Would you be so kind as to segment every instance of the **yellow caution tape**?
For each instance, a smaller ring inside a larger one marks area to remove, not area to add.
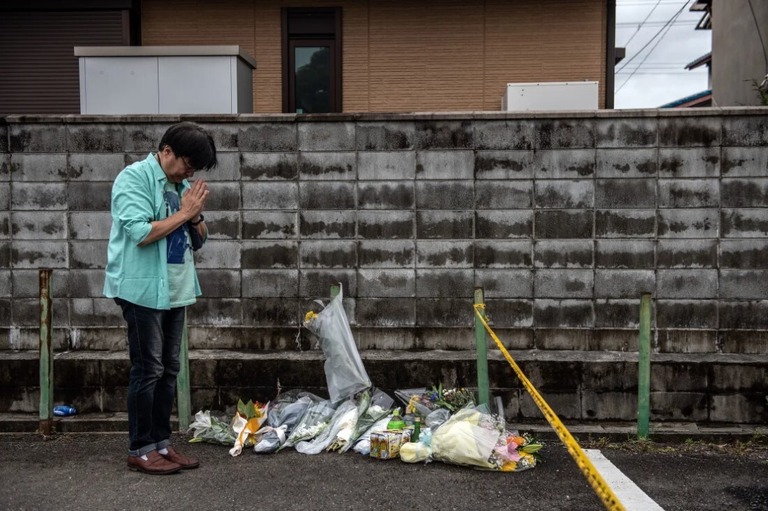
[[[618,498],[602,476],[597,470],[571,434],[522,371],[490,327],[480,309],[485,309],[485,304],[474,304],[475,313],[521,381],[531,397],[559,437],[595,492],[609,511],[625,511],[624,507]]]

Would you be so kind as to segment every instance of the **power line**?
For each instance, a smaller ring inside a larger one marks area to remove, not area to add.
[[[631,57],[623,63],[621,67],[616,71],[620,71],[645,50],[661,33],[668,26],[676,20],[683,11],[688,4],[688,0],[686,2],[664,25],[642,48]]]
[[[632,6],[645,6],[653,4],[657,0],[649,0],[645,1],[637,0],[636,1],[626,2],[617,1],[617,8],[627,7]],[[680,5],[681,1],[685,0],[668,0],[666,1],[661,1],[660,4],[663,5]]]
[[[614,24],[618,28],[625,28],[633,27],[637,26],[640,22],[634,21],[636,22],[621,22]],[[699,21],[697,20],[679,20],[676,24],[681,26],[684,25],[697,25]],[[660,26],[664,24],[664,21],[652,21],[648,22],[641,22],[647,27]]]
[[[636,75],[680,75],[693,76],[693,73],[689,71],[667,71],[663,70],[653,71],[647,71],[643,70],[638,72],[621,72],[616,74],[619,75],[629,74]]]
[[[640,63],[627,78],[619,87],[616,92],[618,93],[626,84],[637,72],[643,65],[645,61],[652,53],[658,45],[668,32],[671,25],[670,25],[657,41],[656,43],[649,51]]]
[[[675,20],[678,18],[688,4],[687,0],[681,8],[667,23],[651,40],[651,41],[664,31],[664,33],[660,36],[655,44],[648,52],[637,67],[621,85],[616,91],[616,94],[625,86],[652,53],[661,41],[666,36]],[[650,43],[649,41],[633,58],[641,53]],[[623,70],[629,62],[628,62],[617,71]]]
[[[674,63],[655,62],[651,62],[644,68],[661,68],[676,69],[680,69],[684,68],[687,64],[686,62]],[[638,65],[634,65],[633,63],[632,68],[641,67]]]
[[[638,25],[636,30],[625,44],[625,46],[628,46],[629,44],[640,31],[642,27],[648,20],[652,14],[659,5],[661,1],[662,0],[657,0],[657,1],[644,20]]]

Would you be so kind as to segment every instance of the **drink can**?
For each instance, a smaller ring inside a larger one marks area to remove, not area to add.
[[[58,405],[53,408],[53,414],[56,416],[71,416],[77,413],[75,408],[67,405]]]

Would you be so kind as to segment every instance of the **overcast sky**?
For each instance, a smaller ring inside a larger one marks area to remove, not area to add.
[[[616,66],[615,89],[615,108],[655,108],[667,103],[708,89],[706,65],[690,71],[685,70],[685,66],[711,50],[711,30],[695,30],[696,23],[701,19],[703,12],[689,12],[692,0],[617,0],[616,13],[616,47],[626,47],[626,58]],[[665,28],[666,24],[683,8],[679,16]]]

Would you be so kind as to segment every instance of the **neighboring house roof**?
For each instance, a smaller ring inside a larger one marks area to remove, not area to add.
[[[685,70],[690,70],[694,69],[703,65],[709,65],[712,60],[712,53],[710,52],[706,54],[685,65]]]
[[[700,92],[660,106],[659,108],[687,108],[711,106],[712,98],[712,90],[706,90],[701,92]]]
[[[624,47],[617,47],[616,46],[614,55],[615,57],[615,62],[613,63],[617,64],[623,60],[625,58],[626,54],[626,48]]]
[[[699,11],[703,11],[704,13],[696,26],[696,30],[711,30],[712,26],[711,7],[712,0],[696,0],[693,5],[688,10],[692,12]]]

